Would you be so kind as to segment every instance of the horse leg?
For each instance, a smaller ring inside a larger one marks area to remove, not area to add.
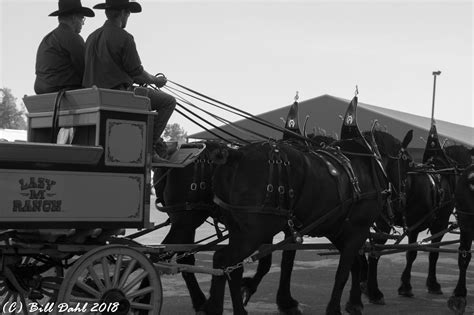
[[[441,290],[441,287],[436,277],[436,267],[439,256],[439,252],[429,252],[429,265],[428,276],[426,281],[426,285],[430,294],[434,294],[439,295],[443,294]],[[439,242],[441,241],[443,236],[441,236],[437,238],[435,238],[430,242],[433,243]],[[437,231],[432,231],[433,234],[437,233]],[[435,247],[439,249],[439,246]]]
[[[229,244],[225,247],[216,251],[213,257],[213,269],[220,269],[230,267],[236,267],[227,275],[217,276],[213,276],[211,282],[210,295],[207,301],[200,310],[206,315],[222,314],[223,310],[226,277],[228,277],[229,285],[233,308],[233,315],[246,315],[247,313],[243,304],[241,292],[241,283],[243,271],[242,266],[237,267],[243,260],[254,252],[265,239],[271,239],[271,237],[261,237],[258,230],[256,235],[246,231],[254,231],[252,227],[248,228],[244,232],[233,225],[233,221],[226,224],[229,231]]]
[[[361,268],[359,259],[354,259],[351,271],[352,278],[351,285],[349,300],[346,304],[345,310],[350,314],[358,315],[362,315],[363,304],[361,299],[360,276],[360,272]]]
[[[331,298],[326,309],[326,314],[341,314],[340,303],[343,290],[349,276],[349,273],[352,269],[353,263],[359,250],[362,246],[368,234],[367,228],[362,229],[352,229],[347,235],[351,237],[342,238],[342,237],[333,243],[340,252],[339,264],[336,272],[335,281],[331,295]]]
[[[168,233],[163,242],[163,244],[190,244],[194,243],[195,233],[196,228],[195,224],[203,223],[207,217],[207,215],[200,217],[193,214],[193,219],[195,219],[193,225],[183,224],[179,221],[172,224]],[[199,310],[206,301],[205,295],[201,289],[194,273],[182,272],[182,276],[189,292],[192,304],[194,310]],[[193,265],[195,264],[195,258],[193,254],[189,256],[186,256],[177,260],[178,263]],[[185,213],[182,215],[189,215],[191,214]]]
[[[368,255],[366,288],[366,292],[364,292],[368,298],[370,303],[378,305],[385,305],[384,294],[380,291],[378,283],[378,274],[377,276],[379,257],[380,259],[379,252],[369,252]],[[378,220],[376,223],[377,226],[382,232],[389,233],[391,228],[389,224],[383,220]],[[387,239],[383,237],[378,237],[373,240],[375,244],[379,244],[384,245],[387,241]]]
[[[202,305],[200,309],[197,313],[197,315],[221,315],[223,312],[224,297],[226,280],[226,275],[213,275],[211,280],[210,295],[207,301]],[[213,256],[213,269],[222,269],[223,267],[228,265],[227,258],[228,249],[230,246],[230,242],[229,245],[216,251]]]
[[[290,315],[298,315],[302,314],[302,313],[298,306],[299,304],[291,295],[290,288],[291,280],[291,276],[294,264],[294,260],[296,255],[296,250],[285,250],[282,252],[281,269],[279,286],[277,294],[277,304],[281,314]]]
[[[379,256],[375,254],[370,253],[368,259],[368,271],[367,290],[367,294],[370,303],[378,305],[385,305],[384,294],[380,291],[378,283],[378,277],[377,272],[378,268]]]
[[[256,292],[259,285],[264,276],[268,273],[271,267],[272,260],[272,256],[273,255],[269,254],[258,261],[257,271],[253,277],[243,277],[242,282],[241,293],[244,305],[246,306],[252,295]],[[265,243],[271,244],[272,240]]]
[[[466,284],[466,273],[471,259],[471,255],[470,251],[472,244],[472,240],[473,236],[472,233],[468,233],[467,231],[461,231],[460,240],[460,244],[458,258],[459,276],[457,284],[452,296],[448,299],[448,307],[456,314],[464,314],[465,309],[466,305],[466,297],[467,293]]]
[[[410,282],[411,278],[411,271],[414,260],[415,261],[417,254],[417,250],[410,250],[406,252],[406,265],[401,277],[401,285],[398,289],[398,294],[402,296],[409,297],[413,297],[414,295],[412,291],[412,287]],[[416,242],[419,233],[412,232],[408,234],[408,238],[410,244]]]
[[[368,294],[367,292],[368,272],[368,261],[366,256],[365,253],[360,253],[358,257],[359,261],[360,271],[360,282],[361,292],[366,295]]]

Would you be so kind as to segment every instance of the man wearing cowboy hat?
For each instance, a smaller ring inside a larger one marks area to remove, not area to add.
[[[34,86],[35,92],[39,94],[56,92],[62,89],[76,89],[82,87],[82,79],[84,71],[84,60],[85,44],[83,39],[79,34],[84,23],[85,17],[92,17],[96,14],[89,8],[83,7],[80,0],[59,0],[58,9],[48,16],[57,16],[59,23],[58,27],[45,36],[41,42],[38,49],[36,59],[36,78]]]
[[[100,88],[105,88],[125,90],[132,90],[132,83],[145,84],[153,84],[160,89],[168,82],[164,76],[153,76],[144,70],[132,35],[125,30],[130,14],[141,12],[141,7],[139,3],[126,0],[105,0],[107,2],[95,5],[93,9],[105,9],[107,20],[104,25],[92,33],[86,40],[85,67],[83,82],[83,87],[90,87],[94,85]],[[160,137],[176,105],[176,101],[174,97],[159,90],[149,88],[148,93],[151,103],[152,110],[156,110],[158,114],[154,118],[153,142],[155,153],[153,157],[153,162],[161,162],[166,155],[166,146]]]

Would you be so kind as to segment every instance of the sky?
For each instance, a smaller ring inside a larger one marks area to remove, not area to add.
[[[442,1],[416,0],[315,1],[239,0],[141,0],[143,12],[131,15],[126,30],[133,35],[144,67],[149,73],[163,72],[169,79],[253,114],[259,114],[291,104],[297,90],[301,101],[327,94],[348,99],[352,98],[357,84],[360,102],[419,115],[430,117],[433,92],[433,71],[439,70],[443,73],[437,78],[435,118],[474,127],[473,95],[473,1],[450,0]],[[57,9],[57,0],[0,0],[0,87],[8,87],[19,100],[26,94],[34,94],[33,88],[36,51],[41,39],[57,25],[57,19],[47,15]],[[96,16],[86,20],[81,33],[84,39],[106,21],[103,10],[95,10]],[[175,112],[169,123],[179,123],[190,134],[202,130]],[[84,6],[91,7],[103,1],[81,0]]]

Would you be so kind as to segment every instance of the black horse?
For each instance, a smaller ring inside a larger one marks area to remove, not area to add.
[[[279,232],[289,228],[292,232],[315,236],[326,236],[340,250],[340,260],[330,301],[327,307],[327,314],[340,314],[340,303],[341,295],[350,271],[352,271],[352,284],[349,302],[346,308],[356,314],[360,312],[362,306],[359,282],[359,266],[355,257],[369,235],[369,228],[382,210],[388,183],[373,154],[359,138],[335,142],[335,149],[314,150],[295,146],[284,141],[255,143],[220,155],[222,164],[216,169],[213,181],[216,203],[223,208],[226,225],[230,233],[229,245],[214,253],[213,268],[224,268],[228,274],[234,314],[246,314],[240,295],[240,284],[242,277],[242,261],[256,250],[267,240]],[[223,304],[226,276],[213,276],[209,299],[202,309],[204,314],[222,314]],[[350,157],[350,161],[342,153]]]
[[[434,173],[429,169],[423,168],[420,170],[415,169],[413,175],[409,177],[408,186],[407,205],[405,211],[405,219],[400,218],[399,225],[405,224],[403,220],[405,221],[408,228],[408,242],[413,243],[417,241],[418,234],[428,228],[433,236],[439,234],[431,239],[431,243],[437,243],[441,241],[444,235],[442,231],[446,230],[449,224],[449,219],[454,209],[454,195],[456,179],[456,168],[466,168],[471,162],[471,153],[467,148],[461,145],[453,145],[445,148],[446,156],[450,161],[446,161],[444,157],[435,157],[432,162],[434,167]],[[417,254],[417,250],[411,250],[406,253],[407,264],[401,276],[401,284],[398,290],[399,295],[407,297],[412,297],[413,295],[410,281],[412,265],[416,258]],[[436,277],[436,266],[439,256],[439,252],[432,250],[429,254],[429,265],[426,285],[430,294],[442,294],[441,287]]]
[[[449,218],[453,211],[454,205],[454,188],[456,167],[465,167],[471,163],[471,153],[466,147],[459,145],[445,147],[446,157],[437,157],[431,161],[434,165],[418,165],[412,167],[406,182],[402,183],[394,209],[395,225],[405,227],[409,243],[417,242],[418,234],[424,230],[429,229],[432,235],[438,235],[430,239],[432,243],[440,242],[449,223]],[[362,287],[370,302],[376,304],[384,304],[384,296],[378,287],[377,278],[377,266],[379,257],[376,253],[369,256],[368,263],[363,269],[362,278]],[[401,284],[398,290],[399,295],[407,297],[413,297],[412,287],[410,282],[412,265],[417,255],[416,250],[411,250],[406,253],[407,263],[401,277]],[[436,294],[442,294],[441,287],[436,277],[436,264],[439,256],[439,252],[431,251],[429,255],[429,264],[428,275],[426,283],[429,293]],[[381,232],[390,233],[391,226],[384,220],[380,218],[375,222],[377,227]],[[379,238],[376,243],[385,243],[387,238]]]
[[[217,214],[215,210],[215,206],[212,201],[213,193],[211,187],[211,180],[213,172],[215,166],[209,158],[209,154],[210,150],[214,150],[225,145],[218,142],[209,141],[205,142],[206,148],[194,162],[183,168],[168,169],[162,168],[155,169],[153,181],[156,195],[156,205],[159,210],[167,213],[171,224],[168,233],[162,242],[164,244],[193,244],[195,241],[195,235],[196,229],[202,225],[208,218],[217,218]],[[182,276],[190,293],[192,304],[194,309],[198,309],[207,300],[199,285],[194,273],[182,272]],[[194,265],[195,259],[193,254],[187,255],[182,253],[178,253],[177,263]],[[161,259],[170,259],[174,253],[167,253],[157,258]]]
[[[391,185],[391,192],[386,206],[391,208],[383,212],[377,219],[374,226],[375,232],[388,234],[394,224],[394,217],[396,213],[401,213],[406,205],[406,188],[408,180],[408,171],[413,163],[412,158],[407,150],[408,145],[412,139],[413,133],[412,129],[408,132],[402,142],[386,132],[376,130],[373,132],[364,132],[364,136],[373,146],[377,148],[382,159],[382,163],[387,173],[388,179]],[[359,255],[361,271],[361,286],[362,292],[368,296],[371,303],[378,304],[385,304],[383,293],[378,289],[377,274],[377,268],[379,257],[375,251],[370,251],[366,259],[366,254]],[[381,236],[374,235],[370,240],[372,244],[385,244],[388,238]]]
[[[170,219],[171,225],[169,231],[162,244],[191,244],[195,242],[195,233],[197,228],[210,218],[214,218],[215,223],[220,220],[216,205],[213,201],[213,191],[211,185],[211,180],[216,166],[210,157],[210,152],[224,150],[230,150],[226,144],[215,141],[204,141],[206,147],[195,162],[183,168],[178,168],[169,170],[163,169],[156,169],[154,175],[155,190],[157,198],[157,208],[167,213]],[[283,251],[281,280],[277,296],[278,307],[288,313],[298,314],[297,302],[290,297],[290,277],[284,270],[291,270],[286,266],[292,265],[295,255],[295,250]],[[246,305],[250,298],[257,290],[258,285],[271,268],[272,260],[272,255],[267,255],[260,260],[254,277],[247,277],[243,279],[241,290],[243,301]],[[198,310],[207,300],[198,283],[194,273],[183,272],[182,275],[188,289],[194,310]],[[194,265],[195,259],[194,254],[178,253],[177,263]],[[326,143],[333,140],[322,136],[315,136],[314,141],[318,143]],[[173,253],[160,255],[161,259],[170,259]],[[265,243],[271,243],[273,238],[269,238]]]
[[[471,251],[472,241],[474,237],[474,163],[466,169],[465,169],[458,181],[455,192],[457,220],[460,227],[460,242],[458,258],[459,276],[458,282],[454,291],[453,294],[448,301],[448,307],[456,314],[464,314],[466,303],[466,297],[467,293],[466,284],[466,273],[471,257]]]

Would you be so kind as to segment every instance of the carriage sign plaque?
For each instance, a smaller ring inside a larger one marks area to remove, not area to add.
[[[0,197],[0,221],[5,222],[122,222],[136,222],[143,220],[143,212],[144,176],[140,174],[128,174],[85,172],[26,170],[0,170],[0,189],[3,193]]]

